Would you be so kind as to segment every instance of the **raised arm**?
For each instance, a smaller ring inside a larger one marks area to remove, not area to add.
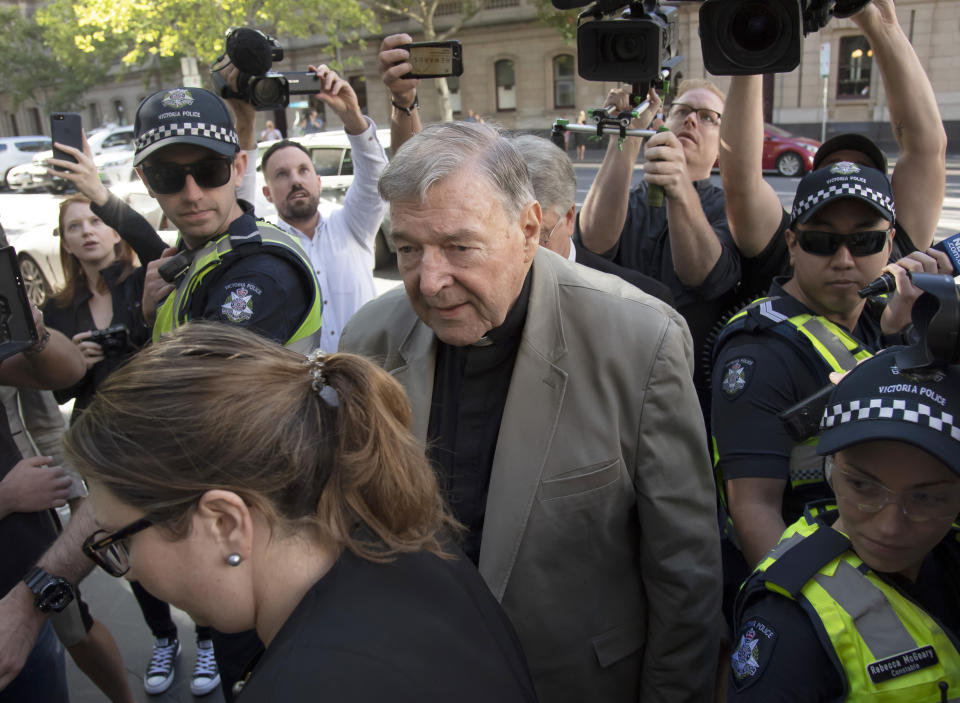
[[[941,211],[945,192],[946,166],[945,158],[947,139],[933,88],[919,59],[897,19],[893,0],[875,0],[852,18],[865,34],[873,51],[886,91],[893,132],[900,149],[899,156],[891,178],[897,210],[897,218],[917,249],[923,251],[931,246]]]
[[[764,133],[762,106],[762,75],[734,76],[731,81],[720,130],[720,173],[725,196],[727,219],[734,240],[743,257],[748,258],[759,255],[779,229],[783,210],[776,192],[762,177],[762,156]]]
[[[618,148],[618,139],[610,138],[605,156],[587,195],[579,215],[579,230],[582,242],[590,250],[598,254],[604,254],[617,244],[626,219],[632,172],[642,145],[642,138],[628,137],[623,141],[622,150]],[[645,128],[659,109],[661,102],[652,89],[649,96],[651,106],[640,118],[632,121],[630,128]],[[619,112],[629,107],[629,90],[617,88],[610,91],[604,106],[614,105]]]
[[[394,154],[408,139],[421,131],[422,127],[418,108],[414,105],[418,93],[419,79],[402,79],[401,77],[412,70],[412,66],[407,61],[410,53],[398,46],[412,42],[412,37],[404,33],[386,36],[382,41],[378,58],[378,66],[382,81],[389,90],[392,102],[391,117],[391,150]]]
[[[45,389],[54,389],[69,386],[79,381],[86,372],[86,367],[82,354],[77,346],[68,338],[56,330],[52,330],[44,326],[40,311],[33,307],[34,322],[41,340],[33,348],[14,355],[0,363],[0,384]]]

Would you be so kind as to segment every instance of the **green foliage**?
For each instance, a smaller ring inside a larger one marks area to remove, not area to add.
[[[550,0],[535,0],[539,22],[547,26],[556,29],[564,38],[569,43],[573,43],[576,37],[577,19],[580,10],[558,10],[554,8]]]
[[[127,66],[143,66],[151,58],[194,56],[201,64],[209,65],[223,52],[224,31],[233,26],[254,26],[281,37],[305,37],[323,34],[326,45],[320,51],[331,53],[345,44],[359,39],[360,30],[378,31],[373,12],[353,0],[220,0],[216,2],[199,2],[192,0],[60,0],[53,3],[72,7],[73,19],[66,18],[76,49],[86,53],[96,53],[104,46],[120,41],[126,48],[121,59]]]

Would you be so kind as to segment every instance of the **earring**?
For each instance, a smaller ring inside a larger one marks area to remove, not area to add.
[[[242,559],[240,555],[236,553],[233,553],[228,556],[226,560],[229,565],[233,567],[237,566],[241,563]]]

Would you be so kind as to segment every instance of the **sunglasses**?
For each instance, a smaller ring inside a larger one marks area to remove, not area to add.
[[[168,195],[180,192],[185,187],[187,174],[191,175],[198,186],[202,188],[216,188],[226,185],[230,179],[233,162],[233,158],[212,158],[198,161],[187,165],[165,162],[152,165],[144,165],[142,169],[148,184],[155,193],[162,195]]]
[[[820,256],[831,256],[835,254],[841,245],[846,246],[851,255],[858,257],[873,255],[883,250],[891,230],[879,231],[864,231],[847,234],[839,234],[831,232],[808,230],[794,230],[798,244],[803,251]]]

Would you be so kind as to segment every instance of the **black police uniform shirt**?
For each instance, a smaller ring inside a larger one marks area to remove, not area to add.
[[[282,344],[286,343],[303,321],[311,304],[313,294],[304,281],[305,271],[290,260],[267,251],[263,251],[235,259],[215,269],[204,278],[200,295],[194,295],[191,300],[190,317],[221,322],[245,327],[258,334]],[[228,233],[249,233],[256,225],[255,218],[250,213],[245,213],[229,224]]]
[[[776,276],[791,275],[792,269],[784,231],[789,227],[791,216],[784,209],[778,230],[761,253],[756,256],[742,259],[742,267],[741,290],[755,298],[769,287]],[[916,250],[913,242],[897,222],[895,229],[892,249],[889,258],[889,262],[894,262]]]
[[[819,638],[812,621],[797,602],[773,593],[764,593],[749,604],[741,618],[733,643],[727,700],[731,703],[805,703],[843,700],[844,690],[843,680]],[[945,628],[956,642],[960,639],[960,574],[956,573],[958,564],[948,556],[942,542],[925,559],[915,583],[898,574],[878,574],[888,583],[919,605]]]
[[[0,597],[6,595],[23,577],[56,539],[58,532],[58,522],[52,510],[44,510],[30,513],[14,512],[0,519],[0,548],[3,552],[0,569]],[[0,482],[4,479],[22,457],[11,434],[5,409],[0,402]]]
[[[807,502],[832,496],[824,482],[818,482],[795,489],[789,483],[790,456],[794,442],[776,415],[782,411],[817,392],[830,381],[823,362],[814,362],[814,351],[804,354],[795,346],[775,333],[765,330],[759,334],[740,332],[730,337],[718,352],[712,376],[712,427],[720,458],[720,465],[724,480],[746,478],[773,478],[787,481],[783,502],[783,518],[787,525],[799,518]],[[879,351],[883,345],[879,310],[867,305],[851,335],[872,352]],[[787,279],[777,278],[767,295],[783,298],[777,310],[788,316],[812,312],[785,292],[782,287]]]

